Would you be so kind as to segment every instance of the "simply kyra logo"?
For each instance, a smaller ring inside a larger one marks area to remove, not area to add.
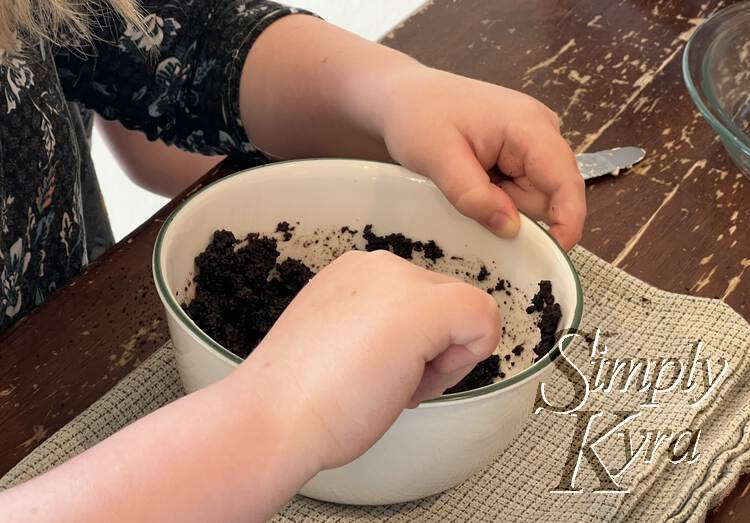
[[[685,361],[673,357],[656,359],[610,358],[606,356],[609,350],[606,344],[600,345],[601,332],[598,328],[594,339],[589,338],[591,375],[587,376],[561,349],[565,343],[583,335],[578,333],[564,335],[558,343],[562,353],[554,362],[573,389],[573,396],[567,404],[555,405],[548,400],[550,389],[547,383],[541,383],[538,388],[533,413],[538,414],[543,411],[576,418],[575,429],[564,466],[561,481],[550,493],[581,493],[585,490],[580,479],[581,466],[587,465],[597,479],[588,491],[600,493],[627,494],[630,489],[620,484],[623,474],[637,462],[651,464],[658,453],[667,453],[671,464],[692,463],[700,457],[699,446],[701,431],[683,427],[660,429],[634,429],[633,421],[671,401],[682,401],[690,408],[699,408],[730,372],[727,358],[720,358],[714,362],[701,355],[705,344],[701,341],[691,344],[689,359]],[[591,392],[616,394],[631,393],[640,395],[641,400],[637,407],[625,411],[609,412],[586,409]],[[611,453],[597,452],[603,448],[614,449],[618,458],[614,459]]]

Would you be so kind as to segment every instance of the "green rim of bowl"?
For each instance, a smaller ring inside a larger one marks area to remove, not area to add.
[[[152,258],[152,269],[158,292],[163,301],[194,336],[225,358],[239,365],[242,359],[215,341],[197,326],[184,311],[170,291],[161,270],[160,262],[163,240],[170,224],[183,208],[199,195],[213,187],[230,179],[268,166],[264,165],[240,171],[226,176],[196,191],[178,205],[164,222],[157,236]],[[557,332],[555,346],[545,356],[523,371],[507,379],[479,388],[459,393],[449,394],[424,402],[419,406],[444,404],[454,401],[482,396],[509,387],[526,379],[541,371],[561,355],[560,339],[564,334],[577,331],[582,316],[583,304],[583,294],[577,271],[564,249],[560,247],[556,240],[540,225],[535,220],[528,220],[543,231],[564,258],[573,277],[576,290],[576,306],[570,328]],[[343,159],[326,159],[293,160],[273,163],[272,165],[326,161],[354,161],[358,163],[381,164],[377,162]],[[562,343],[562,350],[566,349],[572,340],[568,339]]]
[[[723,109],[717,98],[713,86],[709,85],[705,91],[696,82],[691,73],[689,62],[694,53],[699,52],[695,47],[697,39],[729,20],[738,12],[743,11],[750,13],[750,2],[742,2],[719,11],[697,28],[688,40],[683,53],[682,66],[684,80],[691,98],[701,114],[724,141],[733,143],[747,155],[750,155],[750,138],[733,122],[731,118]],[[701,70],[705,69],[704,56],[701,57]],[[700,94],[705,93],[706,99]],[[713,38],[709,43],[713,43]]]

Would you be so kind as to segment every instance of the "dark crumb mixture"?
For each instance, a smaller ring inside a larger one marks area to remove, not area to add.
[[[378,250],[387,250],[404,259],[411,260],[413,256],[413,251],[422,252],[423,256],[434,263],[438,259],[442,258],[444,254],[441,248],[432,240],[426,242],[414,241],[400,233],[393,233],[383,236],[379,236],[372,231],[372,225],[368,224],[364,228],[362,235],[366,242],[365,248],[368,252]]]
[[[475,366],[473,370],[457,384],[445,391],[445,394],[457,393],[475,389],[493,383],[495,377],[500,376],[500,357],[497,355],[492,355]]]
[[[510,283],[503,279],[498,279],[496,284],[494,286],[487,289],[487,294],[493,294],[496,292],[505,292],[508,296],[512,295],[508,289],[510,288]],[[477,276],[477,278],[482,274],[482,270],[487,268],[483,266],[480,270],[480,272]],[[485,278],[489,276],[489,272]]]
[[[532,305],[526,309],[527,313],[541,312],[538,324],[541,336],[540,341],[533,350],[536,355],[535,361],[537,361],[549,352],[553,347],[555,343],[555,334],[562,315],[560,305],[555,300],[549,280],[544,280],[539,283],[539,290],[532,300]]]
[[[240,243],[230,231],[215,231],[211,242],[204,252],[196,257],[196,295],[184,309],[197,325],[216,341],[237,355],[244,358],[252,351],[267,333],[283,311],[313,275],[312,271],[300,261],[289,258],[278,264],[277,240],[254,234],[247,235],[247,245],[236,248]]]
[[[199,327],[216,341],[241,358],[247,357],[267,333],[284,310],[315,273],[299,259],[287,258],[280,262],[277,240],[252,232],[241,242],[230,231],[220,230],[215,232],[209,246],[196,257],[195,296],[190,303],[182,306]],[[374,233],[371,225],[366,225],[362,232],[366,251],[388,250],[405,259],[411,260],[414,252],[421,252],[424,258],[434,262],[444,256],[442,249],[432,240],[425,242],[415,241],[398,232],[380,236]],[[555,302],[550,281],[542,281],[527,313],[541,312],[538,324],[542,339],[534,349],[537,361],[555,345],[555,334],[561,315],[560,306]],[[500,356],[493,355],[478,364],[467,376],[444,393],[462,392],[491,384],[495,378],[505,378],[505,373],[500,371]],[[284,241],[289,241],[295,228],[284,220],[277,225],[276,232],[281,233]],[[510,284],[500,278],[488,292],[503,291],[509,294]],[[484,264],[475,278],[484,282],[491,274]],[[344,225],[339,231],[354,236],[359,232]],[[512,351],[515,356],[520,356],[525,347],[518,345]],[[504,358],[512,367],[511,356],[507,353]]]
[[[289,241],[292,237],[292,232],[296,229],[287,222],[283,221],[278,223],[276,228],[276,232],[283,233],[283,237],[284,241]]]
[[[532,298],[532,304],[525,310],[529,314],[541,312],[537,325],[540,331],[540,341],[534,348],[535,362],[548,353],[554,346],[557,327],[561,318],[561,310],[559,304],[555,302],[551,287],[551,281],[544,280],[539,283],[540,291]],[[496,377],[505,379],[505,373],[500,371],[500,356],[494,355],[479,363],[471,372],[456,385],[446,390],[445,394],[460,392],[477,388],[491,384]],[[518,345],[511,350],[513,356],[520,357],[524,350],[523,345]],[[499,291],[511,286],[504,280],[499,280],[497,285]],[[511,368],[515,367],[515,361],[511,361],[511,354],[505,354],[503,359],[510,364]]]
[[[425,258],[430,260],[434,263],[438,259],[444,257],[444,253],[440,247],[432,240],[424,243],[424,250],[423,254]]]

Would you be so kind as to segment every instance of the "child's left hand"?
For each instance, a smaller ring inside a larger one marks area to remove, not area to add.
[[[274,158],[291,158],[327,156],[393,160],[414,171],[430,177],[459,211],[483,224],[502,237],[514,237],[520,223],[517,208],[550,225],[550,233],[568,250],[581,238],[586,209],[584,185],[571,150],[561,135],[557,115],[534,98],[513,90],[426,67],[406,55],[365,40],[312,17],[302,15],[283,18],[264,31],[249,53],[242,76],[241,105],[243,123],[254,144]],[[510,178],[497,186],[491,183],[487,171],[496,166]]]
[[[555,113],[533,98],[516,91],[417,65],[396,72],[390,80],[388,103],[378,120],[385,143],[392,158],[406,167],[429,176],[459,211],[483,224],[503,237],[514,237],[520,225],[517,207],[532,217],[549,223],[551,233],[566,250],[579,242],[586,213],[585,188],[572,151],[561,135],[559,120]],[[496,166],[509,178],[498,186],[490,182],[487,171]]]

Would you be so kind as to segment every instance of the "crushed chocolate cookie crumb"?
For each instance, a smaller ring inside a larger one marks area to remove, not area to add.
[[[475,366],[473,370],[457,384],[445,391],[446,394],[456,393],[471,390],[491,384],[500,373],[499,366],[500,361],[498,355],[492,355]]]
[[[278,223],[276,228],[276,232],[283,233],[283,241],[289,241],[292,237],[292,232],[296,229],[287,222],[283,221]]]
[[[536,312],[542,313],[541,314],[537,324],[540,332],[540,341],[533,350],[536,355],[535,361],[537,361],[551,350],[555,343],[555,336],[559,322],[562,316],[560,305],[555,300],[549,280],[544,280],[539,283],[539,290],[532,299],[532,303],[525,311],[530,314]]]
[[[415,241],[400,233],[393,233],[383,236],[379,236],[372,231],[372,223],[365,226],[362,234],[366,242],[365,248],[368,252],[376,250],[388,250],[400,257],[409,260],[413,259],[413,251],[422,252],[425,259],[431,260],[433,262],[444,256],[442,249],[432,240],[427,242]]]
[[[196,257],[195,297],[183,307],[200,328],[219,343],[242,358],[246,358],[263,338],[287,306],[310,279],[319,267],[315,265],[308,266],[300,260],[281,257],[278,242],[290,240],[295,227],[284,221],[278,223],[275,232],[283,234],[283,240],[252,232],[240,241],[230,231],[220,230],[215,232],[208,247]],[[416,251],[433,263],[446,255],[434,241],[415,241],[400,233],[392,233],[381,236],[375,234],[370,223],[361,232],[367,251],[383,249],[409,260]],[[554,346],[556,329],[561,315],[559,304],[555,303],[550,281],[541,281],[539,290],[526,310],[528,314],[541,313],[536,326],[529,326],[529,330],[539,329],[542,339],[534,349],[537,360]],[[481,362],[460,382],[445,392],[452,393],[483,387],[506,377],[506,373],[500,371],[501,356],[512,367],[516,366],[509,353],[502,356],[494,355]],[[314,232],[315,239],[302,242],[305,247],[319,243],[325,246],[339,234],[357,235],[358,231],[345,226],[332,234],[319,229]],[[510,297],[511,283],[499,278],[495,285],[486,289],[487,294],[502,290]],[[465,273],[467,277],[485,282],[490,276],[490,270],[483,263],[478,274]],[[526,349],[523,345],[518,345],[510,351],[517,357]],[[459,257],[451,257],[455,260],[465,260]]]
[[[442,249],[432,240],[431,240],[423,244],[424,248],[424,257],[434,263],[438,259],[444,257],[444,253]]]
[[[379,236],[372,232],[373,225],[369,224],[364,227],[363,233],[363,237],[366,241],[365,250],[369,252],[377,250],[387,250],[395,254],[400,257],[408,260],[412,259],[413,250],[415,245],[413,241],[400,233],[393,233],[383,236]]]
[[[289,259],[277,264],[279,253],[276,240],[256,234],[247,235],[245,246],[235,249],[239,242],[230,231],[216,231],[209,246],[196,257],[196,295],[184,309],[196,324],[210,336],[229,350],[243,358],[250,354],[272,326],[283,311],[312,276],[312,271],[298,260]]]

